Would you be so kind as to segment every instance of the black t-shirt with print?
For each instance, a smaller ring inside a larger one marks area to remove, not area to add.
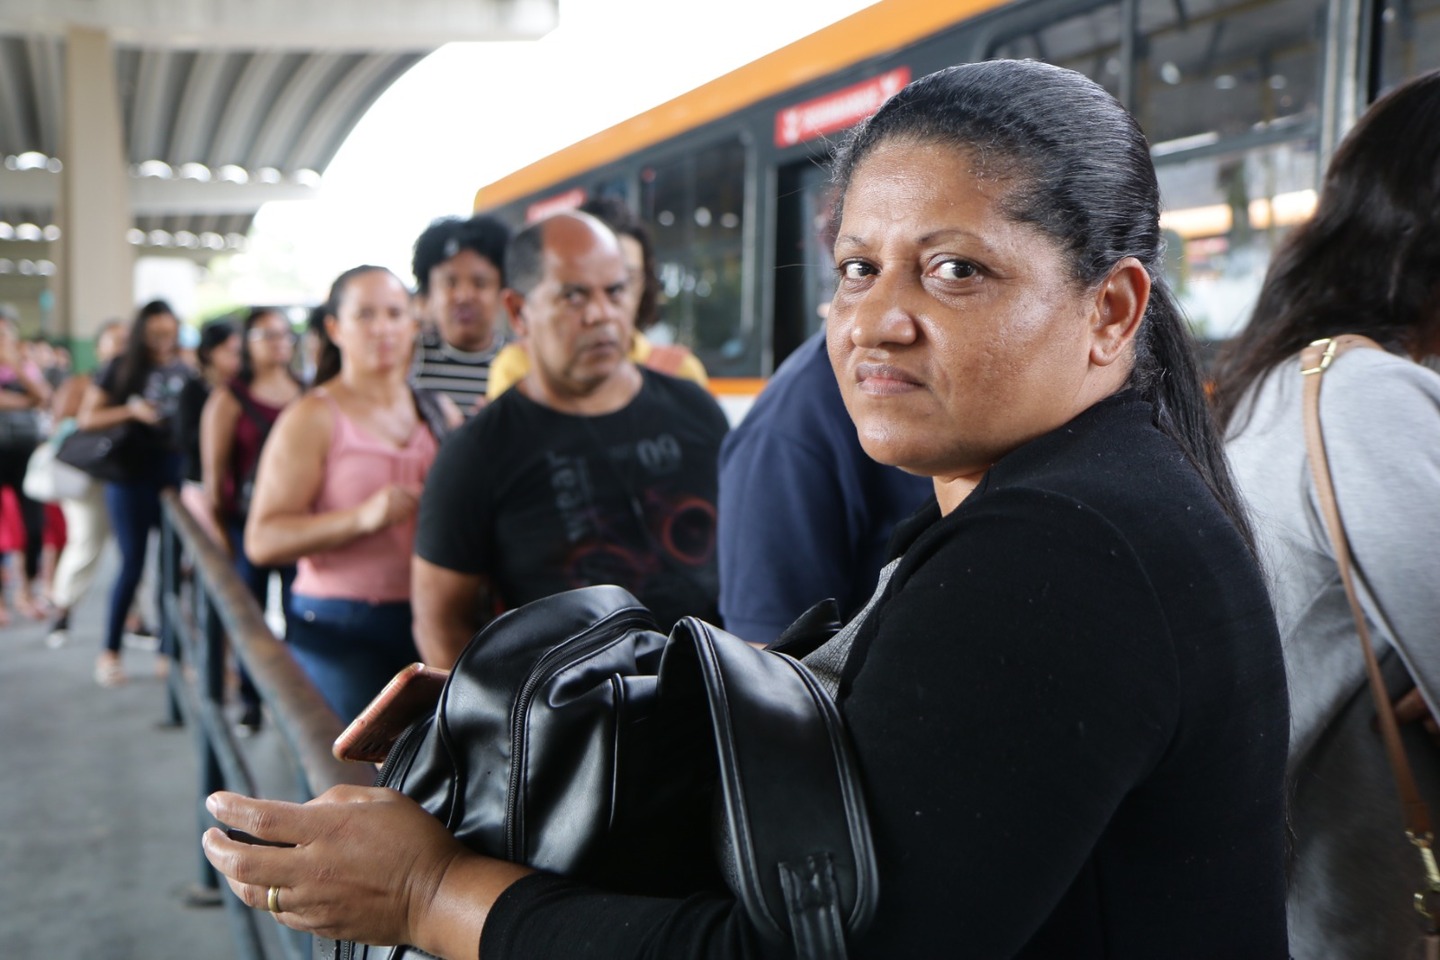
[[[517,390],[508,391],[449,437],[432,466],[421,501],[415,551],[423,559],[450,570],[488,575],[507,609],[571,588],[613,583],[626,588],[651,609],[664,630],[686,614],[718,622],[718,575],[715,554],[718,450],[729,425],[714,398],[695,384],[644,370],[642,389],[623,410],[600,416],[571,416],[536,403]]]
[[[179,447],[176,425],[180,411],[181,397],[188,385],[200,377],[191,366],[177,360],[150,370],[137,394],[153,405],[160,416],[160,421],[153,425],[137,423],[137,442],[150,456],[173,452]],[[115,361],[108,364],[99,374],[97,382],[112,404],[121,405],[127,403],[130,398],[119,381],[123,363]]]

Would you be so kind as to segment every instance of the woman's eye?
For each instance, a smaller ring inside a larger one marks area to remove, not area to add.
[[[939,264],[935,271],[936,275],[945,280],[961,280],[968,279],[976,275],[977,271],[975,265],[967,261],[959,260],[948,260]]]
[[[841,279],[852,280],[861,279],[872,274],[873,270],[870,265],[862,261],[850,260],[838,264],[837,271]]]

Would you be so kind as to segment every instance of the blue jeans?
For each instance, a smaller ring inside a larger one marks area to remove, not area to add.
[[[121,568],[112,587],[109,603],[105,648],[111,652],[119,653],[126,618],[143,575],[150,531],[159,525],[161,484],[150,479],[106,484],[104,490],[105,501],[121,557]]]
[[[285,615],[287,634],[289,629],[291,594],[291,589],[296,573],[295,565],[275,567],[256,567],[244,552],[244,523],[231,523],[226,526],[234,554],[234,566],[239,577],[264,610],[267,602],[270,576],[273,572],[280,576],[281,586],[282,609]],[[243,665],[238,667],[241,702],[248,707],[258,705],[260,701],[259,695]]]
[[[421,659],[413,642],[411,607],[408,601],[372,604],[360,600],[317,598],[296,594],[291,596],[290,615],[287,624],[287,642],[295,658],[343,722],[348,724],[402,668]]]

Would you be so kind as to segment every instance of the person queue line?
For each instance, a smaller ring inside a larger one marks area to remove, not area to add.
[[[771,483],[798,497],[850,454],[840,441],[767,456],[759,418],[739,443],[709,393],[669,371],[646,368],[639,319],[653,265],[625,219],[600,207],[556,214],[513,235],[487,218],[438,220],[416,244],[417,297],[388,269],[364,266],[343,274],[310,325],[322,354],[304,395],[279,355],[263,360],[271,426],[245,456],[224,461],[214,437],[245,423],[233,386],[213,389],[201,421],[202,490],[235,556],[256,569],[300,567],[287,607],[290,648],[343,720],[354,716],[396,669],[416,659],[445,668],[495,612],[575,585],[620,583],[669,622],[688,613],[772,633],[824,596],[844,598],[856,651],[828,677],[854,742],[876,828],[881,897],[875,923],[856,946],[862,956],[1361,958],[1401,955],[1420,941],[1405,888],[1420,878],[1399,833],[1343,599],[1303,470],[1297,351],[1315,337],[1369,333],[1389,352],[1340,360],[1327,415],[1337,422],[1336,472],[1394,696],[1417,736],[1437,705],[1433,643],[1437,531],[1415,517],[1440,489],[1440,375],[1424,363],[1440,349],[1440,73],[1413,80],[1376,103],[1335,156],[1315,216],[1278,254],[1248,327],[1220,359],[1213,414],[1183,318],[1164,280],[1158,187],[1142,132],[1112,97],[1079,74],[1031,61],[955,66],[913,82],[858,127],[836,159],[836,291],[826,331],[777,383],[801,383],[800,363],[827,359],[837,387],[770,410],[764,421],[804,439],[846,415],[875,480],[843,480],[827,518],[763,502],[754,538],[724,534]],[[290,846],[259,848],[207,831],[204,852],[243,901],[298,929],[367,943],[413,943],[440,957],[607,957],[768,957],[775,951],[726,898],[627,898],[473,854],[395,793],[345,787],[301,805],[217,793],[207,805],[218,821]],[[832,581],[755,575],[748,551],[819,542],[857,557]],[[784,537],[786,518],[846,530],[848,537]],[[1384,146],[1396,130],[1425,132],[1404,162]],[[253,478],[253,497],[236,523],[237,463]],[[727,571],[744,570],[748,589],[726,591]],[[898,502],[876,510],[875,490],[891,488]],[[899,476],[930,478],[926,498]],[[1380,494],[1400,478],[1404,505]],[[894,531],[883,567],[876,546]]]

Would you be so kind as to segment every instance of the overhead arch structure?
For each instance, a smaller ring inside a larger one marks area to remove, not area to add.
[[[163,250],[202,259],[240,247],[261,204],[312,195],[326,168],[361,116],[396,79],[447,41],[535,40],[558,25],[558,0],[370,0],[346,5],[320,0],[7,0],[0,7],[0,276],[0,301],[17,301],[26,315],[40,309],[54,331],[85,336],[103,319],[129,308],[129,274],[136,252]],[[30,289],[54,288],[57,302],[49,312],[31,304]]]

